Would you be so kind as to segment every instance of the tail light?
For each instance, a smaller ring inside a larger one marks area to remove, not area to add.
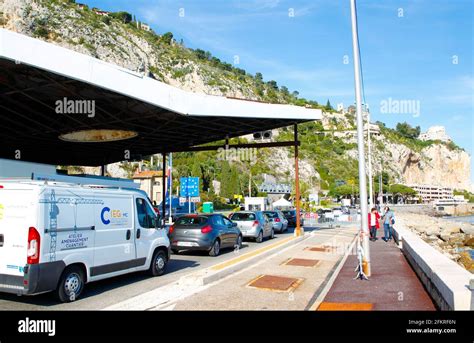
[[[275,218],[274,221],[276,222],[280,222],[281,221],[280,218]]]
[[[252,225],[254,227],[259,225],[259,221],[257,220],[255,220]]]
[[[171,234],[174,230],[174,225],[172,225],[169,229],[169,234]]]
[[[201,228],[201,233],[206,234],[212,231],[212,226],[208,225],[205,226]]]
[[[40,235],[38,231],[33,227],[29,227],[28,238],[27,260],[27,264],[37,264],[39,263],[40,251]]]

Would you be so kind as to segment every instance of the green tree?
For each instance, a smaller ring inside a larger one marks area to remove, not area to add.
[[[409,197],[413,197],[417,195],[417,192],[413,189],[407,186],[400,184],[395,184],[390,186],[390,192],[394,195],[396,202],[400,198],[402,198],[405,203]]]
[[[333,108],[329,100],[328,98],[325,108],[326,111],[332,111],[333,109]]]
[[[124,23],[130,23],[132,20],[132,16],[131,14],[127,12],[122,11],[120,12],[116,12],[108,14],[113,18],[117,19],[123,22]]]
[[[397,123],[395,131],[400,135],[406,138],[413,139],[417,139],[420,134],[420,130],[421,132],[420,126],[414,127],[413,127],[409,124],[406,122],[402,122],[404,123]]]
[[[221,164],[220,175],[219,180],[221,185],[220,186],[220,196],[228,198],[232,197],[231,196],[231,190],[229,181],[231,173],[231,169],[228,161],[222,161]]]
[[[173,39],[173,33],[169,32],[166,32],[166,33],[162,35],[161,40],[164,43],[168,45],[170,45]]]
[[[268,81],[267,84],[270,88],[276,91],[278,91],[278,89],[279,89],[276,81],[272,80],[270,81]]]

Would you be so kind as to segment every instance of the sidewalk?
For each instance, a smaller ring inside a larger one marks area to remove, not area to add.
[[[283,249],[276,254],[256,261],[254,265],[210,285],[205,290],[182,299],[175,303],[173,310],[305,310],[314,300],[315,294],[319,294],[352,242],[357,233],[357,228],[353,227],[339,228],[313,231],[307,239],[293,246]]]
[[[433,311],[437,309],[422,284],[401,251],[393,241],[386,243],[380,238],[374,242],[370,242],[371,266],[372,274],[369,281],[363,280],[354,280],[355,274],[354,269],[357,265],[357,256],[353,255],[349,256],[323,302],[319,305],[318,310],[399,310]]]

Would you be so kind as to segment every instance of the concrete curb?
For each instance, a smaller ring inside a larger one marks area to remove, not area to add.
[[[301,242],[309,238],[312,234],[305,234],[304,236],[296,237],[284,242],[276,242],[274,246],[263,247],[263,251],[259,254],[259,250],[249,253],[250,257],[242,259],[245,255],[240,256],[233,259],[192,274],[183,276],[178,281],[179,285],[184,285],[203,286],[217,281],[223,278],[246,268],[252,264],[256,258],[262,259],[274,254],[276,249],[283,249]],[[224,265],[229,263],[229,266],[218,268],[220,265]],[[243,259],[240,261],[233,262],[234,260],[238,260]]]
[[[305,309],[311,311],[316,311],[320,304],[321,304],[331,288],[345,263],[351,251],[353,251],[354,246],[357,242],[358,234],[356,234],[353,240],[350,245],[349,249],[346,252],[335,265],[321,285],[315,293],[316,299],[314,300],[312,298]]]

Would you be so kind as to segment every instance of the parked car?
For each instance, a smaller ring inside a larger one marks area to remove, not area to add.
[[[244,238],[251,238],[255,239],[257,243],[261,243],[265,237],[269,237],[270,239],[274,237],[274,231],[272,223],[266,215],[261,211],[240,211],[229,214],[230,219],[237,224]]]
[[[177,218],[176,222],[170,227],[169,234],[171,245],[171,249],[175,254],[182,250],[201,250],[208,251],[210,256],[218,256],[222,248],[237,247],[241,248],[243,236],[236,224],[221,214],[187,214]]]
[[[287,220],[288,220],[288,226],[296,226],[296,218],[297,220],[296,214],[296,210],[283,210],[282,212]],[[300,225],[303,226],[304,224],[304,220],[300,213]]]
[[[51,182],[24,180],[0,180],[0,201],[4,209],[0,218],[0,291],[22,295],[38,294],[50,291],[54,291],[61,302],[70,302],[78,299],[87,283],[133,272],[147,270],[154,276],[162,275],[165,271],[169,258],[169,241],[165,231],[159,227],[158,218],[145,192],[137,189],[115,187],[114,181],[104,180],[110,183],[110,187],[93,188],[69,182],[68,176],[63,176],[64,182]],[[88,185],[94,181],[84,178]]]
[[[336,207],[337,208],[333,208],[332,210],[334,217],[338,217],[342,215],[343,213],[343,212],[342,208]]]
[[[264,211],[264,215],[265,213],[273,224],[274,231],[275,230],[281,233],[287,230],[288,226],[288,221],[280,210],[274,210],[272,211]]]

